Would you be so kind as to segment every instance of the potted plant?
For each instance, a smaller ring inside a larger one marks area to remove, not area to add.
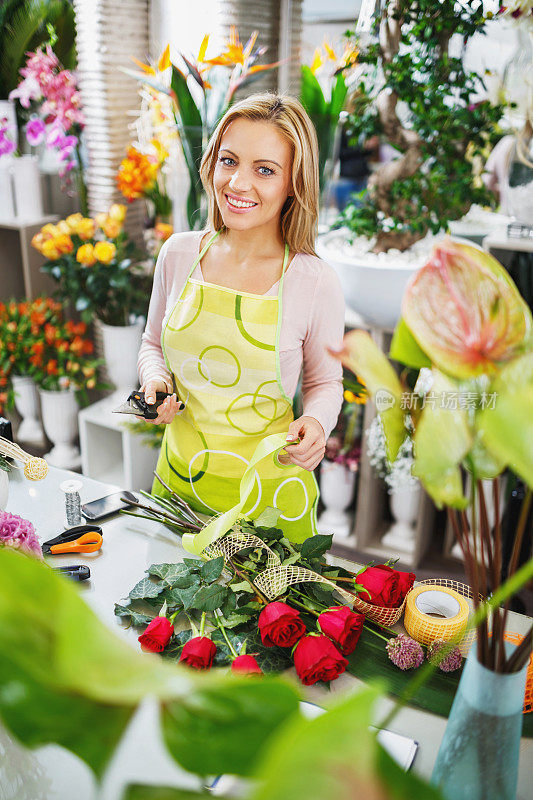
[[[0,304],[0,405],[5,407],[9,412],[14,406],[22,418],[17,434],[19,440],[42,446],[45,442],[39,416],[37,388],[34,380],[36,371],[35,354],[35,346],[42,335],[42,330],[45,325],[53,322],[60,310],[60,305],[49,298],[41,297],[33,301],[10,301],[6,304]]]
[[[352,530],[350,516],[346,510],[352,501],[359,466],[360,454],[362,411],[367,399],[365,384],[361,379],[353,380],[348,377],[343,380],[345,385],[343,408],[338,425],[327,441],[325,455],[320,467],[320,478],[321,500],[325,507],[318,521],[318,528],[321,533],[332,534],[336,540],[346,539]]]
[[[448,241],[436,247],[432,258],[410,281],[402,302],[402,317],[395,331],[390,352],[392,359],[417,370],[426,368],[423,408],[410,404],[413,427],[413,472],[439,508],[444,506],[462,551],[476,609],[487,595],[499,593],[502,581],[502,545],[500,513],[495,514],[494,538],[490,533],[483,480],[491,480],[496,510],[502,473],[509,468],[528,486],[518,519],[509,565],[505,571],[512,582],[516,572],[532,499],[533,477],[533,320],[531,312],[503,267],[490,255],[474,247]],[[434,779],[447,799],[515,797],[526,668],[533,644],[533,628],[515,648],[509,650],[504,639],[509,599],[502,606],[494,608],[490,626],[486,619],[477,626],[477,642],[468,659],[435,768]],[[347,334],[341,360],[365,380],[372,399],[379,399],[388,460],[393,463],[406,436],[404,408],[405,385],[367,332],[358,329]],[[464,472],[470,475],[470,496],[464,494]],[[463,511],[471,507],[472,531]]]
[[[123,229],[126,206],[113,204],[107,214],[99,214],[93,219],[74,214],[54,225],[47,223],[33,239],[31,244],[47,258],[42,269],[58,283],[56,295],[65,306],[72,304],[85,323],[96,319],[103,336],[103,350],[109,376],[119,394],[129,394],[137,382],[137,359],[150,290],[151,279],[138,259],[134,243],[127,236]]]
[[[225,42],[225,49],[213,58],[206,58],[210,35],[204,35],[196,60],[191,60],[180,52],[181,62],[179,66],[172,63],[168,44],[155,64],[144,64],[133,58],[142,72],[123,69],[148,89],[171,98],[174,121],[177,127],[190,182],[186,206],[186,213],[190,229],[202,229],[207,217],[207,207],[199,173],[200,161],[209,139],[219,120],[234,100],[236,91],[248,85],[264,71],[273,68],[277,63],[262,65],[256,63],[268,48],[261,46],[255,47],[259,31],[252,33],[245,45],[241,44],[236,28],[232,25],[229,41]]]
[[[101,361],[93,356],[93,342],[86,338],[87,325],[83,322],[63,321],[61,313],[57,312],[54,318],[40,329],[32,345],[34,371],[33,375],[39,390],[44,430],[54,446],[45,457],[52,465],[71,469],[79,464],[79,450],[74,443],[78,432],[77,418],[79,406],[88,403],[88,390],[106,388],[99,382],[98,371]]]
[[[449,49],[453,36],[460,36],[465,45],[475,33],[484,32],[483,4],[462,4],[459,8],[453,0],[441,0],[438,15],[433,0],[387,0],[374,24],[373,35],[366,44],[358,41],[361,75],[352,88],[357,94],[356,111],[348,117],[352,137],[361,144],[375,134],[392,149],[393,157],[374,171],[359,203],[346,206],[335,226],[343,229],[332,231],[317,240],[317,253],[339,270],[348,305],[374,324],[392,329],[398,320],[402,295],[409,278],[428,258],[434,236],[445,230],[448,222],[463,216],[473,203],[489,205],[495,200],[479,178],[502,108],[478,99],[484,89],[482,79],[466,67]]]

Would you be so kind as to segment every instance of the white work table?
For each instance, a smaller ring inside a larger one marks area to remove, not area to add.
[[[19,763],[19,772],[24,773],[25,786],[12,798],[19,800],[64,800],[74,797],[78,800],[118,800],[120,787],[133,782],[161,785],[195,785],[166,751],[158,731],[155,707],[148,699],[136,714],[107,772],[99,795],[92,773],[84,763],[61,748],[54,746],[41,747],[34,755],[20,750],[0,727],[0,789],[2,789],[4,755],[9,758],[11,774]],[[104,534],[103,549],[95,554],[75,554],[49,558],[53,566],[82,563],[91,567],[91,579],[80,584],[81,594],[103,622],[138,649],[138,630],[123,628],[114,614],[114,604],[125,598],[150,564],[181,560],[185,553],[178,537],[158,523],[118,514],[100,523]],[[10,490],[7,510],[20,515],[32,522],[42,543],[62,532],[64,520],[64,494],[58,487],[63,480],[74,477],[73,473],[51,467],[44,481],[29,482],[16,472],[10,474]],[[410,707],[401,710],[391,723],[391,730],[417,740],[419,747],[413,766],[414,772],[428,779],[446,726],[447,719]],[[529,798],[533,779],[533,740],[524,738],[521,743],[518,800]],[[360,683],[351,675],[346,673],[333,683],[330,694],[320,687],[305,688],[305,697],[318,704],[326,705],[333,694],[349,691]],[[82,481],[81,500],[87,502],[122,488],[103,483],[75,474]],[[531,620],[519,614],[510,614],[509,629],[524,634]],[[376,722],[392,702],[383,699]],[[34,789],[38,780],[39,793]]]

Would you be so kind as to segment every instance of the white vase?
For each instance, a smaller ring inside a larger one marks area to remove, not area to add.
[[[422,490],[419,481],[394,488],[390,494],[390,508],[394,521],[382,539],[382,545],[393,554],[413,554],[416,546],[415,529]]]
[[[43,424],[46,434],[54,446],[44,457],[51,465],[67,469],[71,469],[79,467],[81,463],[80,449],[74,444],[78,434],[78,406],[73,389],[58,391],[52,391],[40,389],[39,391],[41,402]]]
[[[27,376],[13,376],[12,380],[15,397],[15,405],[16,409],[22,418],[17,434],[17,439],[21,441],[26,442],[40,446],[44,445],[44,436],[42,427],[39,417],[39,409],[37,388],[32,378]]]
[[[100,327],[102,332],[104,356],[106,363],[106,370],[110,380],[115,386],[115,394],[125,400],[128,395],[138,386],[137,362],[144,325],[144,320],[138,320],[127,326],[116,326],[108,325],[100,321]]]
[[[356,472],[349,470],[346,466],[324,459],[321,464],[320,477],[320,496],[325,508],[318,521],[317,527],[320,533],[332,534],[335,541],[345,540],[351,534],[352,524],[350,515],[346,510],[350,504],[353,497],[356,477]]]
[[[9,156],[2,156],[0,159],[0,187],[2,187],[2,191],[0,191],[0,222],[13,222],[15,218],[15,209],[13,189],[12,168],[13,159]]]
[[[0,512],[6,509],[9,493],[9,473],[6,471],[0,468]]]
[[[41,220],[43,216],[43,207],[41,189],[41,182],[37,157],[32,155],[24,155],[19,158],[15,158],[12,163],[14,186],[16,213],[18,219],[30,222]]]

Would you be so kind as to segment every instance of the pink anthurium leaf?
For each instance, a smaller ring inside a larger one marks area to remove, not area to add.
[[[344,365],[350,369],[365,382],[369,394],[373,400],[378,400],[377,406],[383,424],[388,458],[391,463],[395,460],[406,433],[404,421],[404,414],[401,409],[402,387],[397,374],[385,355],[372,339],[367,331],[359,330],[352,330],[344,336],[342,352],[331,351],[332,355],[340,359]]]
[[[531,339],[532,323],[531,313],[508,274],[492,256],[474,247],[446,239],[435,248],[428,263],[418,271],[408,284],[402,303],[402,317],[421,349],[439,369],[455,377],[467,378],[482,374],[496,375],[505,363],[524,351]]]

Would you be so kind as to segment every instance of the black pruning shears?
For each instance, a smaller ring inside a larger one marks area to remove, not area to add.
[[[128,397],[126,402],[113,410],[113,413],[130,414],[143,417],[145,419],[156,419],[158,415],[158,411],[159,407],[167,397],[171,396],[171,393],[157,391],[155,404],[147,404],[145,398],[145,393],[141,391],[133,391]]]
[[[64,566],[52,568],[52,570],[78,581],[83,581],[89,579],[91,575],[89,566],[84,565],[73,565],[69,566]]]
[[[94,525],[83,525],[71,528],[65,531],[56,537],[42,544],[42,549],[43,555],[59,555],[73,553],[92,553],[98,551],[102,546],[103,540],[103,536],[101,527]]]

